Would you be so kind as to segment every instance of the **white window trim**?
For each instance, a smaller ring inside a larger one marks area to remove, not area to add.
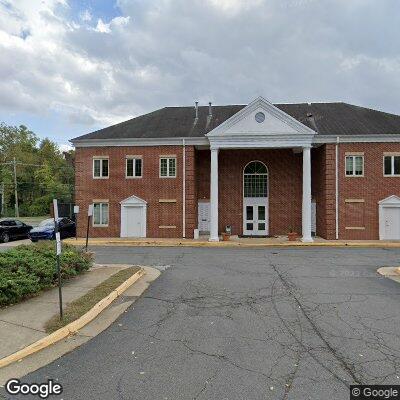
[[[394,157],[396,156],[400,156],[400,154],[396,154],[392,153],[393,154],[384,154],[383,157],[383,176],[386,177],[400,177],[400,174],[394,174]],[[385,174],[385,157],[391,157],[391,169],[392,173],[390,174]]]
[[[92,168],[92,175],[93,179],[109,179],[110,171],[110,164],[109,157],[107,156],[95,156],[93,157]],[[102,160],[108,160],[108,175],[106,176],[102,176]],[[95,165],[95,160],[100,160],[100,176],[95,176],[94,174],[95,170],[94,163]]]
[[[177,157],[175,156],[160,156],[159,161],[159,178],[165,179],[172,178],[176,178],[177,176]],[[167,165],[167,176],[162,176],[161,173],[161,161],[162,159],[166,159],[168,160]],[[169,175],[169,160],[170,160],[173,159],[175,160],[175,175]]]
[[[347,154],[346,152],[345,158],[344,173],[346,178],[360,178],[364,177],[365,165],[365,158],[363,154],[359,154],[355,153]],[[355,172],[355,163],[354,158],[356,157],[362,157],[362,174],[360,175],[356,175]],[[353,173],[352,175],[348,175],[347,172],[347,158],[349,157],[353,157]]]
[[[108,223],[106,224],[96,224],[94,221],[94,214],[93,214],[92,221],[92,226],[95,227],[107,227],[109,226],[110,212],[110,207],[109,202],[105,201],[100,202],[98,201],[94,201],[93,204],[93,213],[94,213],[94,204],[100,204],[100,220],[102,220],[102,206],[103,204],[107,204],[108,206]]]
[[[143,157],[141,156],[126,156],[125,165],[125,178],[128,179],[141,179],[143,176]],[[134,160],[133,167],[133,176],[128,176],[127,173],[127,164],[128,160]],[[136,160],[139,159],[141,160],[141,175],[139,176],[135,176],[136,168]]]

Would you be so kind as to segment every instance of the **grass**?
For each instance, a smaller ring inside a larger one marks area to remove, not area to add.
[[[140,269],[140,267],[130,267],[119,271],[92,289],[81,297],[68,304],[63,313],[63,317],[62,321],[57,314],[49,320],[45,325],[45,329],[47,333],[51,333],[72,322],[79,318],[87,312],[97,303],[109,294]]]

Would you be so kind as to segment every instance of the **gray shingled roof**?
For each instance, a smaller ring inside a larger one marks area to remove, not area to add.
[[[91,139],[113,139],[148,138],[201,137],[242,109],[246,105],[229,105],[225,106],[213,106],[213,116],[211,122],[207,125],[208,106],[199,107],[199,120],[194,124],[195,111],[193,107],[166,107],[112,126],[75,138],[71,141]],[[385,134],[400,134],[400,116],[366,108],[344,103],[301,103],[297,104],[276,104],[275,106],[322,135],[362,135]]]

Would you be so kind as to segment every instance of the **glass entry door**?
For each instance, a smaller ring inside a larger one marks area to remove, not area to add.
[[[268,235],[267,212],[267,203],[268,199],[259,197],[260,198],[244,198],[244,211],[243,220],[244,224],[243,229],[243,234],[253,236],[263,236]]]

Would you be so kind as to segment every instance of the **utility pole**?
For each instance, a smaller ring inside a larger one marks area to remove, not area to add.
[[[42,167],[42,165],[25,163],[17,161],[15,157],[13,157],[13,161],[0,163],[0,165],[12,165],[13,167],[13,175],[14,185],[15,205],[15,217],[19,219],[19,211],[18,194],[17,173],[17,165],[27,166],[38,167]],[[4,182],[3,184],[3,197],[4,195]]]
[[[14,181],[15,199],[15,217],[18,218],[19,218],[19,213],[18,196],[17,179],[17,175],[16,166],[17,164],[15,156],[13,159],[13,163]]]

